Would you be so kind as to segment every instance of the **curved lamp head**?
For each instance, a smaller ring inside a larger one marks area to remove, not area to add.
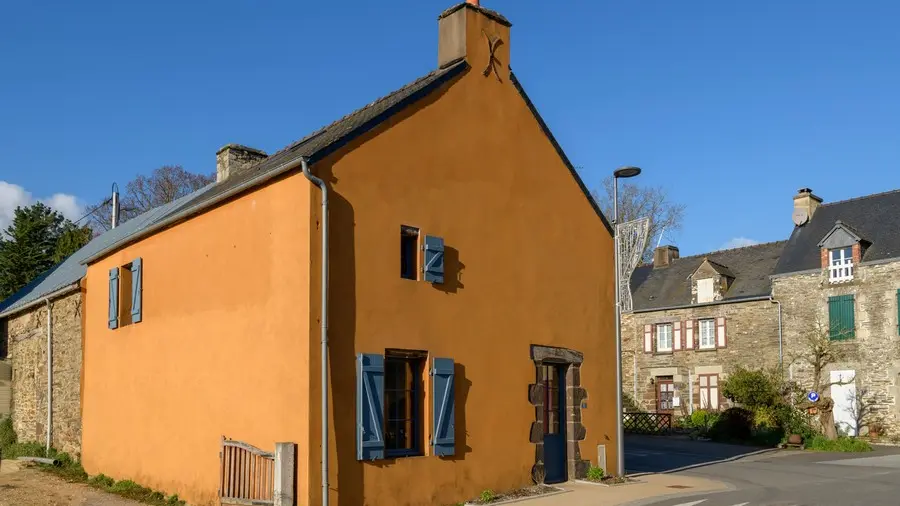
[[[641,169],[637,167],[630,166],[626,166],[615,170],[613,174],[615,178],[629,178],[637,176],[641,173]]]

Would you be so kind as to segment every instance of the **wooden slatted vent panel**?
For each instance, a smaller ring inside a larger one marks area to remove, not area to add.
[[[221,505],[233,505],[262,506],[275,504],[275,455],[243,442],[223,438],[220,460],[219,496]]]

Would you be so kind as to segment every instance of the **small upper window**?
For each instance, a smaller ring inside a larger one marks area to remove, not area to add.
[[[853,270],[852,247],[846,247],[844,248],[837,248],[829,250],[829,282],[837,282],[848,281],[853,279]]]
[[[406,226],[401,226],[400,243],[401,277],[405,279],[418,280],[418,246],[419,232],[418,228]]]
[[[657,352],[665,352],[672,351],[673,345],[672,324],[660,324],[656,326],[657,334]]]
[[[714,302],[714,289],[713,291],[714,284],[712,278],[706,278],[697,280],[697,302],[699,303]]]
[[[699,321],[700,340],[699,343],[701,349],[711,349],[716,348],[715,319],[704,319]]]

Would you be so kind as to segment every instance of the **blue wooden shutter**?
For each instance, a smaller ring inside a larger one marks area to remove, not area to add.
[[[454,360],[446,358],[434,358],[432,371],[433,381],[433,414],[434,426],[432,438],[432,444],[435,456],[451,456],[455,454],[455,408],[454,385]]]
[[[427,282],[442,284],[444,281],[444,243],[443,238],[425,235],[423,247],[424,249],[424,280]]]
[[[383,415],[384,411],[384,357],[376,354],[366,354],[360,353],[357,357],[357,460],[370,460],[383,459],[385,454],[384,429]]]
[[[109,270],[109,316],[108,327],[115,330],[118,326],[118,312],[119,278],[119,269],[117,267]]]
[[[136,258],[131,265],[131,274],[132,290],[131,299],[132,303],[131,308],[131,323],[137,323],[142,321],[142,258]]]

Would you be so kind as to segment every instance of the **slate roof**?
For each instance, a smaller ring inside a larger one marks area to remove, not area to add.
[[[727,302],[770,295],[771,289],[770,277],[787,241],[781,241],[719,251],[675,259],[669,267],[654,269],[652,265],[644,265],[637,268],[630,279],[634,311],[650,310],[668,307],[690,305],[692,301],[691,284],[690,277],[706,259],[725,268],[734,279],[723,300]]]
[[[819,243],[832,229],[838,219],[860,237],[870,243],[861,260],[864,262],[900,258],[900,189],[888,192],[820,205],[809,222],[803,226],[795,227],[788,241],[781,258],[775,270],[776,275],[821,268],[821,261]]]
[[[72,285],[82,279],[86,274],[86,267],[82,262],[91,256],[126,237],[133,235],[148,228],[163,219],[173,210],[190,200],[209,191],[216,184],[211,184],[186,196],[148,211],[127,221],[121,225],[96,237],[64,261],[58,264],[0,303],[0,316],[4,316],[20,309],[28,304],[38,300],[47,295]]]
[[[286,166],[304,157],[312,164],[339,149],[355,138],[367,132],[392,115],[418,100],[467,69],[468,65],[463,58],[434,71],[310,134],[248,168],[232,174],[225,181],[215,184],[207,191],[196,194],[168,212],[164,220],[157,220],[153,227],[146,228],[107,244],[104,248],[85,258],[84,261],[90,261],[168,225],[170,220],[185,218],[200,211],[240,189],[252,187],[283,171]]]

